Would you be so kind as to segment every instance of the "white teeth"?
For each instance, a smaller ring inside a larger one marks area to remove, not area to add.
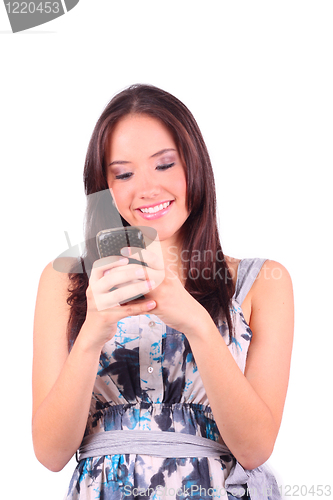
[[[153,207],[145,208],[139,210],[144,213],[155,213],[169,206],[170,205],[170,201],[159,205],[157,205]]]

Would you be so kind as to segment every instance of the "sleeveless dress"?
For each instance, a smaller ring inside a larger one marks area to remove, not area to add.
[[[105,438],[109,431],[137,431],[159,433],[167,439],[172,433],[183,437],[193,436],[223,444],[188,341],[184,334],[167,326],[154,313],[126,318],[118,322],[116,335],[102,349],[84,439]],[[155,499],[215,499],[252,498],[251,487],[264,486],[259,496],[263,500],[280,498],[275,478],[265,466],[246,472],[230,452],[215,456],[160,456],[131,452],[131,441],[128,440],[126,451],[112,450],[80,459],[70,483],[65,500],[115,500],[140,498]],[[228,347],[240,369],[244,372],[248,348],[253,334],[243,316],[241,305],[266,259],[243,259],[239,264],[235,293],[232,300],[231,311],[235,334],[232,342]],[[227,322],[220,321],[218,328],[227,344],[229,340]],[[243,489],[236,488],[243,484]]]

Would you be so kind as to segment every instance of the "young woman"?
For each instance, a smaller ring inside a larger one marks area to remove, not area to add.
[[[124,225],[151,227],[157,231],[163,258],[147,248],[142,254],[147,265],[145,274],[140,263],[129,263],[128,257],[137,258],[136,248],[122,250],[123,256],[100,261],[94,239],[97,230],[110,228],[106,213],[100,213],[98,204],[88,201],[87,224],[87,248],[80,272],[60,273],[49,263],[41,276],[35,314],[33,387],[33,438],[36,456],[49,470],[60,471],[79,448],[79,461],[68,490],[67,499],[178,498],[250,498],[274,499],[280,497],[276,481],[264,464],[271,455],[280,425],[288,382],[293,332],[293,294],[289,274],[280,263],[263,259],[231,259],[223,255],[217,230],[214,179],[208,153],[198,126],[188,109],[172,95],[149,85],[135,85],[115,96],[105,109],[94,130],[87,154],[84,176],[86,194],[111,193]],[[143,293],[144,299],[126,300]]]

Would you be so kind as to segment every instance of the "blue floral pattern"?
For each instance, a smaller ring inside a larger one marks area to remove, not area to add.
[[[101,353],[99,367],[93,392],[85,436],[95,433],[101,433],[111,430],[130,430],[174,432],[196,435],[223,443],[212,413],[206,393],[187,338],[184,334],[165,325],[155,314],[127,317],[119,322],[116,335],[104,347]],[[141,498],[157,499],[166,498],[180,499],[195,498],[200,499],[228,499],[224,487],[225,481],[235,460],[229,456],[198,458],[164,458],[153,456],[129,454],[118,454],[82,459],[76,467],[66,496],[66,500],[113,500]],[[239,367],[244,372],[247,353],[252,335],[237,300],[233,298],[231,311],[235,330],[234,340],[228,347]],[[227,324],[221,320],[218,328],[227,344],[229,339]]]

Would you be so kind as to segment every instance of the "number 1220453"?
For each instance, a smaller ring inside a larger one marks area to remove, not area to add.
[[[5,4],[8,14],[32,14],[37,13],[44,14],[42,13],[48,14],[53,13],[55,14],[60,12],[60,2],[56,1],[52,2],[51,1],[39,2],[9,2]]]
[[[286,485],[282,486],[278,486],[282,497],[305,497],[309,498],[311,496],[325,496],[327,497],[332,495],[332,487],[329,485],[314,485],[310,486],[302,485]]]

